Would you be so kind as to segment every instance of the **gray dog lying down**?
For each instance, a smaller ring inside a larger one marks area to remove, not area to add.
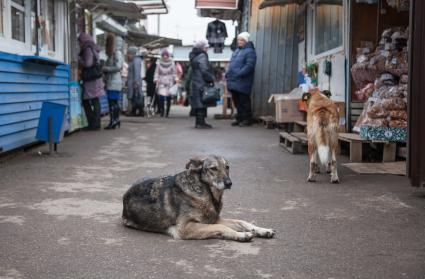
[[[141,230],[153,232],[166,233],[177,239],[203,239],[218,238],[245,242],[250,240],[254,237],[271,238],[276,234],[273,230],[258,227],[245,221],[219,218],[222,207],[222,197],[224,189],[230,189],[232,184],[229,175],[229,164],[223,157],[215,156],[209,156],[205,158],[193,158],[186,166],[186,170],[176,175],[150,179],[135,183],[125,194],[123,198],[123,223],[129,227]]]

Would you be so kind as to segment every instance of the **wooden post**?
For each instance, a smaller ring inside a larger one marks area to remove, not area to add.
[[[351,141],[350,146],[350,162],[362,162],[362,142],[356,141]]]
[[[396,143],[392,142],[388,142],[390,143],[384,143],[383,146],[383,162],[394,162],[396,158]]]

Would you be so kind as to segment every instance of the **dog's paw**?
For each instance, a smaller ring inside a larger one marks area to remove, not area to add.
[[[338,177],[331,177],[331,182],[332,184],[336,184],[340,183],[340,181]]]
[[[316,182],[316,179],[311,177],[308,177],[307,182]]]
[[[236,241],[243,242],[250,242],[254,237],[254,233],[248,232],[240,232],[242,233],[238,233],[238,235],[236,239]]]
[[[259,228],[254,231],[255,236],[261,238],[273,238],[275,234],[275,231],[271,229]]]

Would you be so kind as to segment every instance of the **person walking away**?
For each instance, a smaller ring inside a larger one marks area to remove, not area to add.
[[[192,72],[191,77],[191,94],[190,99],[192,108],[195,112],[196,120],[195,124],[195,128],[200,129],[209,129],[213,127],[206,123],[205,120],[207,113],[207,107],[203,104],[202,100],[202,96],[205,85],[206,86],[214,83],[214,76],[210,70],[208,54],[207,55],[208,47],[208,42],[205,40],[201,40],[195,43],[194,47],[189,55]]]
[[[253,43],[249,41],[250,35],[248,32],[243,32],[237,36],[237,43],[238,47],[232,55],[229,67],[226,76],[228,90],[231,92],[232,98],[237,110],[236,120],[232,124],[232,126],[239,126],[243,127],[252,125],[252,117],[251,100],[250,96],[254,79],[255,66],[256,62],[256,52]]]
[[[135,116],[144,116],[144,97],[142,89],[142,78],[141,74],[142,66],[142,61],[141,57],[137,55],[138,51],[138,47],[129,47],[127,54],[128,64],[129,62],[128,68],[127,87],[128,93],[127,97],[129,101],[130,111],[131,111],[130,115]]]
[[[156,109],[158,103],[156,95],[156,85],[154,79],[155,72],[156,68],[156,58],[152,58],[147,61],[147,67],[145,77],[144,79],[146,83],[147,87],[147,95],[150,99],[151,104],[153,100],[153,105]]]
[[[190,104],[191,93],[192,87],[192,67],[188,65],[188,69],[186,74],[185,75],[185,83],[184,85],[186,93],[186,97],[185,101],[184,106],[189,106]],[[195,111],[191,105],[189,116],[190,117],[194,117],[195,115]]]
[[[109,107],[110,120],[109,125],[104,129],[115,129],[118,125],[118,129],[120,126],[120,119],[119,121],[120,108],[118,103],[122,93],[123,82],[122,79],[121,72],[123,65],[123,58],[122,51],[123,42],[122,38],[118,36],[116,37],[111,33],[109,33],[106,40],[106,53],[108,57],[104,66],[103,71],[106,77],[106,87],[108,99]]]
[[[177,73],[176,68],[174,62],[170,58],[170,54],[165,48],[161,53],[161,58],[156,68],[154,79],[156,83],[159,96],[159,108],[161,117],[168,117],[169,115],[171,104],[171,97],[170,88],[174,85],[176,81]]]
[[[99,98],[105,94],[104,89],[104,85],[101,74],[100,77],[89,80],[82,80],[83,96],[83,106],[88,122],[87,130],[100,130],[101,126],[101,110]],[[81,33],[78,38],[79,44],[80,45],[79,62],[80,67],[85,71],[93,69],[100,63],[99,58],[100,47],[96,45],[93,39],[89,34]]]

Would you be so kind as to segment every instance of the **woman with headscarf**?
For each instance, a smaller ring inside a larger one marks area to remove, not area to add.
[[[99,97],[105,95],[104,88],[104,84],[101,76],[95,79],[91,80],[82,81],[83,85],[83,106],[87,117],[88,123],[88,130],[99,130],[101,126],[101,110],[100,106]],[[99,62],[99,57],[100,47],[96,45],[93,39],[90,35],[85,33],[81,33],[78,38],[79,43],[80,47],[79,60],[79,64],[83,69],[83,71],[93,67]]]
[[[122,79],[121,72],[123,65],[122,48],[123,42],[122,38],[118,36],[116,37],[111,33],[107,35],[106,44],[106,53],[108,57],[104,66],[103,71],[105,75],[106,81],[106,87],[108,99],[109,107],[110,120],[109,125],[104,129],[115,129],[116,126],[120,127],[120,119],[119,121],[120,108],[118,102],[120,98],[123,85]]]
[[[161,59],[157,65],[155,72],[154,81],[156,81],[159,98],[159,110],[162,117],[168,117],[169,115],[171,103],[171,96],[170,89],[176,82],[177,74],[176,67],[174,63],[170,58],[169,52],[165,48],[161,53]]]
[[[210,70],[209,60],[207,52],[209,46],[207,40],[201,40],[196,42],[192,51],[189,56],[192,70],[191,79],[191,86],[192,86],[190,99],[191,107],[195,110],[196,121],[195,128],[200,129],[209,129],[213,127],[206,123],[205,119],[207,115],[207,107],[203,104],[202,99],[202,94],[205,86],[214,83],[214,76]]]
[[[129,47],[127,52],[128,64],[128,70],[127,87],[128,93],[127,97],[129,101],[131,108],[131,115],[135,115],[144,116],[144,97],[142,89],[142,77],[141,73],[142,69],[142,61],[141,57],[137,55],[138,53],[138,47]]]

